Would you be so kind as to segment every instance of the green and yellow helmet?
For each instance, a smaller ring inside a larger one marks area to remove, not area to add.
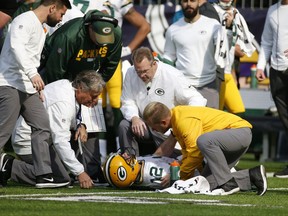
[[[130,155],[129,158],[125,159],[120,153],[111,153],[107,158],[104,164],[103,170],[105,178],[110,185],[119,188],[126,188],[132,185],[136,180],[140,170],[141,166],[134,155]]]

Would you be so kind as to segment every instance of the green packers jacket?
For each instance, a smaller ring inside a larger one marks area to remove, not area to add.
[[[97,10],[91,10],[83,17],[73,19],[67,22],[53,33],[51,36],[47,37],[41,58],[41,68],[45,67],[45,71],[40,73],[47,84],[60,79],[68,79],[72,81],[78,73],[84,70],[94,70],[101,74],[105,82],[106,82],[112,77],[121,57],[122,43],[122,33],[120,27],[115,27],[115,43],[103,46],[97,45],[90,39],[87,22],[92,14],[97,15],[108,16]]]

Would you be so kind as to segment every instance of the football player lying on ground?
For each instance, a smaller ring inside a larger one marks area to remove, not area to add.
[[[223,189],[222,195],[227,195],[235,193],[241,190],[246,191],[251,190],[253,185],[257,187],[258,195],[263,195],[267,189],[267,180],[264,166],[262,165],[252,168],[231,173],[230,169],[238,162],[248,149],[252,139],[251,124],[238,116],[212,108],[206,107],[178,106],[170,110],[167,106],[159,102],[151,102],[144,108],[143,118],[150,128],[159,132],[164,133],[170,130],[179,143],[182,149],[182,159],[180,169],[180,180],[186,180],[194,176],[195,169],[201,170],[203,158],[205,158],[207,162],[201,173],[209,182],[211,190],[218,189]],[[175,148],[163,142],[156,151],[155,154],[160,155],[165,155],[165,151]]]
[[[116,153],[111,153],[107,158],[104,164],[103,170],[105,178],[110,185],[119,188],[124,188],[133,187],[151,189],[159,189],[168,187],[170,183],[170,163],[176,159],[163,156],[140,156],[136,158],[135,155],[136,152],[131,148],[127,148],[123,154],[119,151]]]
[[[209,194],[216,195],[210,192],[210,186],[208,181],[202,176],[198,175],[185,181],[179,180],[174,183],[170,183],[170,163],[174,162],[176,159],[163,156],[155,156],[151,155],[135,157],[135,150],[130,148],[125,150],[123,154],[119,151],[116,153],[112,153],[108,156],[103,168],[106,180],[112,186],[118,188],[147,189],[155,189],[159,192],[167,192],[173,194],[187,193],[190,192],[204,194]],[[168,187],[172,184],[172,185],[169,189]]]

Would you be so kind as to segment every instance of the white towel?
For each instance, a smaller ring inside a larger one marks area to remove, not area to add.
[[[237,12],[234,19],[234,26],[236,26],[236,31],[237,35],[234,37],[237,37],[236,44],[238,44],[243,52],[249,57],[252,55],[256,48],[254,46],[252,42],[254,38],[254,36],[249,30],[246,22],[242,15],[241,15],[237,9],[235,9]]]
[[[233,12],[235,15],[232,25],[232,45],[229,52],[234,54],[235,44],[238,44],[243,52],[249,57],[250,57],[255,50],[256,49],[253,44],[254,35],[249,31],[246,21],[236,8],[232,8]],[[227,35],[226,25],[225,18],[226,20],[227,11],[224,10],[219,6],[217,4],[213,4],[214,7],[218,13],[222,24],[222,28],[226,35]]]
[[[164,193],[177,194],[191,193],[198,194],[204,194],[211,193],[210,190],[210,185],[206,178],[202,176],[196,176],[185,181],[181,180],[178,180],[174,182],[172,186],[162,190],[156,190],[156,192]]]
[[[228,41],[226,33],[226,32],[223,28],[219,31],[218,32],[216,45],[216,49],[214,57],[217,65],[222,68],[225,68],[227,64],[228,65],[229,65],[228,50],[229,48]]]

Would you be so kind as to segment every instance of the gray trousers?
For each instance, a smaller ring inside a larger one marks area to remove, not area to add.
[[[241,190],[247,190],[251,189],[251,185],[250,178],[248,170],[242,170],[237,172],[231,173],[230,169],[235,166],[240,159],[246,152],[248,149],[252,139],[252,133],[250,128],[246,127],[244,128],[232,129],[218,130],[211,132],[206,133],[201,135],[197,140],[197,145],[207,162],[201,174],[202,175],[207,178],[207,179],[210,184],[211,190],[215,189],[217,187],[222,185],[234,177],[239,186]]]
[[[83,151],[83,155],[81,155],[79,150],[78,143],[74,141],[74,133],[72,133],[71,140],[71,145],[76,154],[78,160],[83,164],[85,171],[90,177],[93,180],[99,179],[103,179],[104,178],[101,167],[101,159],[99,147],[99,133],[88,133],[88,138],[86,143],[82,145]]]
[[[29,165],[30,172],[37,176],[45,174],[52,173],[50,156],[49,151],[49,147],[50,127],[48,115],[40,99],[38,93],[34,94],[27,94],[8,86],[0,86],[0,149],[2,149],[9,139],[15,126],[19,113],[23,116],[27,123],[32,129],[31,140],[33,160],[33,165],[31,168]],[[22,169],[29,172],[25,164],[19,164],[19,169],[24,168]]]
[[[132,132],[132,128],[131,125],[133,124],[125,119],[120,122],[118,130],[119,136],[119,141],[121,150],[124,151],[126,147],[127,148],[131,148],[131,147],[135,150],[136,154],[136,156],[141,156],[149,154],[153,154],[157,148],[167,137],[164,135],[155,131],[149,130],[151,129],[147,126],[148,130],[146,130],[144,136],[142,137],[138,137]]]
[[[219,91],[217,86],[219,86],[219,80],[217,77],[216,80],[201,87],[195,87],[202,96],[207,99],[207,105],[205,106],[217,109],[219,109]]]
[[[74,141],[74,136],[75,132],[72,131],[71,141],[70,141],[72,149],[74,150],[77,158],[83,165],[87,174],[94,180],[98,179],[103,180],[104,177],[101,168],[101,162],[99,148],[99,144],[98,133],[88,133],[88,138],[87,142],[83,146],[83,155],[79,154],[79,149],[77,141]],[[70,178],[68,174],[69,173],[66,169],[60,158],[58,157],[57,153],[54,149],[53,145],[50,145],[50,150],[51,164],[53,175],[66,180]],[[32,154],[26,155],[17,155],[21,160],[27,163],[32,165],[33,163]],[[24,182],[19,178],[19,174],[22,171],[18,171],[13,174],[12,180],[19,182]],[[26,177],[26,183],[32,184],[35,179],[31,176],[27,175]],[[22,172],[21,176],[23,175],[26,176]]]
[[[32,165],[27,162],[31,162],[29,158],[30,158],[31,155],[24,155],[26,156],[20,158],[23,160],[16,160],[16,158],[13,162],[11,176],[11,180],[21,183],[30,184],[30,185],[34,185],[36,184],[36,180],[35,173]],[[66,182],[70,181],[70,177],[66,169],[54,148],[52,144],[49,147],[50,158],[51,162],[51,166],[53,174],[53,178],[61,180],[61,182]]]

